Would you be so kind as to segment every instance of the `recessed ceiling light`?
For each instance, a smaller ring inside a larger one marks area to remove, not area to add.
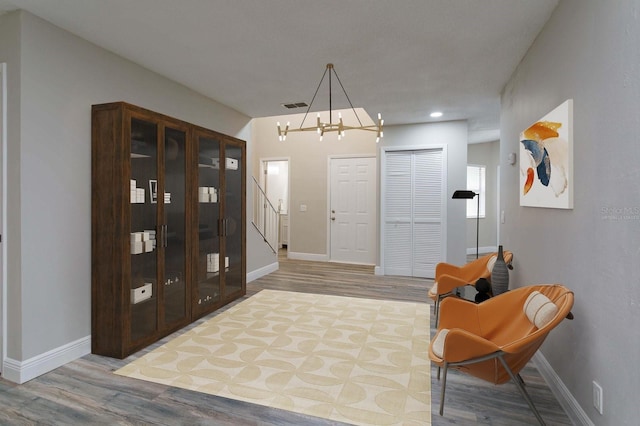
[[[430,117],[435,118],[441,117],[444,114],[441,112],[432,112],[430,115]]]

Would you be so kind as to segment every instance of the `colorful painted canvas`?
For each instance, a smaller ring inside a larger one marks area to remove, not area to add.
[[[568,100],[536,122],[520,134],[520,206],[572,209],[573,205],[573,100]]]

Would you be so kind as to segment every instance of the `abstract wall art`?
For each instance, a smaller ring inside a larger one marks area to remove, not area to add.
[[[573,209],[573,100],[566,101],[533,124],[520,134],[520,206],[539,207],[569,209]]]

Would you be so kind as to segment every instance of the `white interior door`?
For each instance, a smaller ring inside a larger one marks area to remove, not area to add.
[[[443,222],[444,200],[444,187],[443,176],[444,166],[442,149],[428,149],[430,150],[388,152],[385,156],[384,185],[384,273],[388,275],[412,276],[434,278],[436,264],[443,259],[444,251]]]
[[[368,264],[376,264],[376,207],[377,203],[376,178],[376,157],[362,157],[360,158],[334,158],[330,160],[330,260],[337,262]]]

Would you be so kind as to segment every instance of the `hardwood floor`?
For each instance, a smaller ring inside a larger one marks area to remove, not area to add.
[[[87,424],[154,425],[335,425],[339,423],[289,412],[114,375],[112,372],[175,336],[174,334],[124,360],[88,355],[22,385],[16,385],[0,378],[0,425],[82,425]],[[432,282],[423,279],[403,277],[377,276],[373,275],[373,267],[288,260],[281,256],[279,271],[247,284],[247,298],[263,289],[268,289],[422,302],[431,302],[425,295]],[[463,425],[537,425],[536,419],[513,383],[495,386],[453,371],[449,372],[444,416],[438,416],[440,385],[432,368],[432,425],[458,424]],[[570,421],[533,364],[521,372],[532,398],[548,425],[571,425]],[[187,328],[193,327],[209,318],[205,317]]]

